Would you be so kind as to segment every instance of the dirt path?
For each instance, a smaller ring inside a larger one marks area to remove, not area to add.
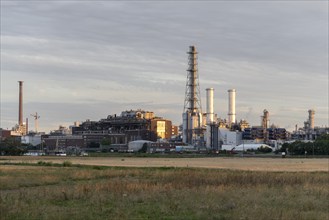
[[[221,157],[217,158],[145,158],[123,157],[56,157],[40,156],[42,157],[26,156],[16,157],[2,156],[0,159],[0,163],[11,162],[16,162],[37,163],[38,161],[42,161],[56,163],[62,163],[65,161],[69,161],[74,164],[106,166],[141,167],[194,167],[205,168],[228,169],[244,170],[263,171],[303,171],[307,172],[320,171],[329,171],[329,159],[327,158],[316,159],[300,158],[283,158],[225,158]]]

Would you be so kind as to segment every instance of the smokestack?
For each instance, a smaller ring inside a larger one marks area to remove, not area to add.
[[[314,128],[314,120],[315,110],[311,109],[308,111],[309,115],[309,128],[313,130]]]
[[[228,90],[228,98],[229,102],[228,109],[228,122],[230,126],[233,122],[234,124],[236,119],[235,116],[236,118],[235,105],[235,101],[236,91],[235,89],[232,89]]]
[[[18,81],[19,83],[19,121],[18,119],[19,126],[22,126],[23,124],[23,81]]]
[[[212,88],[207,88],[206,91],[207,97],[207,101],[206,99],[207,103],[207,123],[210,123],[214,121],[214,106],[213,102],[214,94],[214,89]]]
[[[189,50],[187,53],[189,54],[189,66],[187,72],[188,70],[189,75],[188,79],[189,93],[187,94],[188,96],[187,98],[189,102],[189,107],[188,107],[191,112],[196,112],[197,110],[197,91],[197,52],[195,46],[191,46],[190,45]]]
[[[207,96],[206,103],[206,112],[207,118],[206,135],[206,146],[209,150],[212,146],[211,145],[211,124],[213,123],[214,119],[214,106],[213,102],[214,94],[214,89],[212,88],[207,88],[206,91]]]
[[[26,118],[26,134],[28,134],[28,118]]]

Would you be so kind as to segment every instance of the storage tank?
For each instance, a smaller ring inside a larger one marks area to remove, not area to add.
[[[143,145],[146,144],[147,144],[148,147],[150,147],[151,143],[155,143],[154,142],[146,140],[138,140],[136,141],[132,141],[128,143],[128,150],[134,152],[138,152],[141,148],[142,150]]]

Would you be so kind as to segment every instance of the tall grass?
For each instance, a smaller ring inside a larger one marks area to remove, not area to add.
[[[328,173],[322,172],[309,173],[261,172],[239,171],[186,168],[107,168],[97,169],[93,167],[75,167],[71,165],[67,167],[38,167],[31,169],[19,169],[14,166],[4,166],[0,168],[0,203],[1,219],[308,219],[328,219],[328,205],[329,190],[327,186],[329,180]]]

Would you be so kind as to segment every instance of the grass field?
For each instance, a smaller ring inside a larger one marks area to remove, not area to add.
[[[0,163],[29,163],[34,164],[41,160],[47,162],[58,163],[62,164],[64,161],[68,161],[74,164],[101,166],[132,167],[183,167],[204,168],[225,169],[259,171],[287,171],[291,172],[302,171],[308,172],[319,171],[329,171],[329,158],[270,158],[244,157],[215,157],[193,158],[152,158],[126,157],[123,155],[115,157],[76,157],[42,156],[37,157],[35,156],[0,156]]]
[[[59,165],[55,166],[50,162],[39,162],[39,165],[0,165],[0,201],[1,219],[253,219],[306,219],[329,219],[329,190],[328,185],[329,179],[328,172],[280,172],[231,170],[198,168],[152,167],[145,168],[89,166],[76,166],[70,162],[66,161]]]

